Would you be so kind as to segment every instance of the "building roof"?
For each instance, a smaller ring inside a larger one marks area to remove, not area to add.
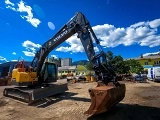
[[[142,56],[138,58],[134,58],[137,60],[142,59],[155,59],[160,58],[160,55],[151,55],[149,56]]]
[[[142,56],[135,58],[130,58],[124,60],[128,60],[132,59],[136,60],[149,59],[160,59],[160,55],[151,55],[147,56]]]

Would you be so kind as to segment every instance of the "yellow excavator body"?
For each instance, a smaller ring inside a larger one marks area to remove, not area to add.
[[[12,77],[11,82],[22,83],[23,83],[38,82],[37,73],[38,72],[25,72],[25,69],[23,73],[22,71],[22,68],[16,68],[12,70]]]

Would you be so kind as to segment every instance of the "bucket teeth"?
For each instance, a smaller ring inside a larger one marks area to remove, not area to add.
[[[125,84],[120,84],[120,85],[116,87],[113,83],[110,83],[107,85],[100,83],[99,83],[96,88],[92,89],[89,89],[89,93],[91,98],[91,104],[89,108],[84,114],[90,115],[102,113],[107,111],[122,100],[125,96],[125,90],[126,92]]]

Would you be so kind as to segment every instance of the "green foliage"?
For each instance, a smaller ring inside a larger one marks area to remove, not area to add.
[[[108,51],[106,52],[107,64],[110,65],[117,74],[133,73],[143,72],[141,71],[143,71],[143,67],[135,60],[130,60],[124,61],[122,57],[123,56],[118,55],[116,56],[110,51]],[[93,70],[93,66],[89,63],[91,62],[87,62],[85,66],[87,69],[87,70],[91,71]],[[83,66],[85,65],[81,62],[79,62],[79,65]],[[79,69],[80,71],[80,68]]]
[[[138,61],[131,59],[126,61],[125,62],[125,63],[129,68],[130,73],[136,73],[144,71],[143,70],[143,68]]]
[[[114,56],[112,52],[111,51],[107,51],[106,54],[106,56],[109,62],[112,62],[114,60]]]
[[[122,74],[127,72],[126,67],[125,69],[125,64],[122,57],[120,55],[116,56],[114,56],[114,55],[111,51],[107,51],[109,52],[106,52],[106,57],[108,61],[108,63],[113,69],[117,74]]]
[[[89,63],[91,62],[87,62],[86,66],[87,70],[91,71],[92,69],[93,71],[93,66]]]
[[[126,69],[125,62],[124,62],[122,57],[119,55],[117,56],[115,56],[113,60],[115,62],[113,64],[116,69],[115,68],[116,73],[121,74],[129,72],[128,71],[128,69]]]
[[[117,74],[132,73],[137,73],[143,71],[143,67],[135,60],[130,60],[124,61],[122,57],[120,55],[116,56],[114,56],[114,55],[111,51],[107,51],[109,52],[106,52],[106,57],[108,61],[108,65],[109,63],[114,69],[114,70]]]
[[[85,66],[83,65],[78,65],[76,70],[79,71],[86,71],[87,70]]]

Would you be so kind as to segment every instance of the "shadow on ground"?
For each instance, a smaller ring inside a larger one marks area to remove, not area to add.
[[[78,97],[76,97],[74,96],[78,94],[76,93],[69,92],[66,92],[59,94],[43,99],[38,101],[32,104],[32,106],[36,106],[42,108],[46,107],[53,104],[58,102],[62,100],[69,100],[80,101],[87,102],[91,102],[91,99],[84,98]]]
[[[145,106],[143,106],[135,104],[124,104],[120,103],[118,104],[109,111],[107,112],[95,115],[89,117],[87,120],[160,120],[160,108]]]

